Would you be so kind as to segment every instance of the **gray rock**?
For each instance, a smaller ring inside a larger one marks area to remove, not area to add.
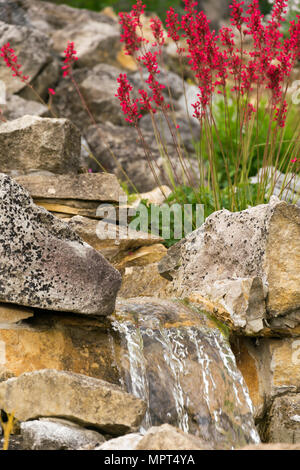
[[[168,70],[162,69],[160,66],[160,73],[158,78],[160,83],[166,87],[162,90],[164,95],[169,96],[169,91],[174,100],[179,99],[183,92],[183,87],[182,78],[177,74]],[[129,79],[132,82],[136,89],[140,89],[147,88],[145,81],[148,78],[149,74],[146,70],[143,70],[142,79],[141,78],[140,71],[130,75]]]
[[[298,260],[300,233],[300,209],[274,198],[269,204],[256,206],[240,212],[232,213],[227,210],[218,211],[209,216],[201,227],[188,236],[170,251],[166,258],[162,260],[159,266],[160,273],[169,279],[173,278],[173,293],[186,297],[212,312],[219,319],[226,322],[234,330],[248,334],[268,333],[273,327],[286,333],[300,324],[299,264]]]
[[[30,24],[31,26],[44,32],[50,36],[59,30],[65,29],[66,28],[73,24],[87,23],[89,21],[95,21],[100,23],[115,24],[117,21],[111,18],[106,15],[93,11],[80,8],[73,8],[67,5],[37,0],[19,0],[18,3],[22,5],[22,7],[26,13],[26,19]]]
[[[19,0],[0,0],[0,21],[9,24],[25,26],[23,25],[29,25],[28,19],[26,15],[26,12]]]
[[[182,149],[183,147],[191,153],[189,154],[195,154],[195,148],[193,142],[193,138],[199,135],[200,130],[198,121],[193,120],[190,124],[187,119],[182,117],[179,113],[175,113],[176,124],[180,128],[176,130],[172,118],[170,119],[172,132],[166,120],[157,118],[156,121],[162,141],[167,147],[171,155],[175,155],[176,151],[174,137],[176,142],[180,142]],[[147,132],[145,139],[148,144],[152,148],[158,148],[152,123],[151,116],[148,114],[143,117],[140,121],[140,126],[142,130]]]
[[[279,443],[300,444],[300,393],[295,394],[290,394],[282,396],[279,396],[275,398],[270,410],[266,421],[267,423],[265,434],[266,441],[272,443],[281,442]]]
[[[273,186],[272,191],[272,195],[280,197],[280,199],[300,206],[300,177],[296,173],[292,173],[284,174],[277,170],[273,167],[269,167],[266,169],[261,169],[257,176],[251,178],[251,182],[255,184],[263,179],[267,178],[268,182],[266,186],[266,196],[270,192],[271,186]]]
[[[68,41],[72,41],[75,43],[78,60],[77,67],[92,67],[101,62],[110,63],[116,63],[116,57],[121,48],[120,36],[118,23],[111,24],[104,22],[95,21],[91,19],[87,21],[80,21],[71,24],[62,29],[58,30],[52,34],[54,50],[63,56],[64,47],[61,45],[67,45]]]
[[[9,121],[17,119],[22,117],[26,115],[30,115],[42,117],[46,117],[49,112],[48,108],[42,104],[36,101],[26,100],[18,95],[10,95],[7,100],[7,107],[4,115]]]
[[[21,433],[23,440],[23,448],[27,450],[77,450],[84,446],[92,446],[94,447],[105,442],[105,438],[99,433],[95,431],[85,429],[78,425],[69,421],[61,419],[48,419],[42,418],[40,419],[21,423]]]
[[[211,29],[215,29],[218,30],[224,21],[224,20],[228,18],[230,13],[229,2],[225,2],[222,0],[198,0],[198,10],[202,11],[203,10],[207,16],[210,21],[210,25]]]
[[[41,417],[55,417],[68,419],[82,425],[96,428],[112,435],[119,435],[136,431],[144,415],[146,406],[143,401],[123,391],[120,387],[98,379],[75,373],[50,369],[44,369],[37,371],[23,374],[16,378],[12,378],[0,383],[0,407],[8,413],[14,412],[14,416],[21,422],[32,420]]]
[[[81,240],[70,228],[66,223],[59,220],[43,209],[36,206],[26,191],[8,176],[0,174],[0,224],[1,230],[0,249],[2,266],[0,278],[0,300],[6,302],[46,309],[96,315],[107,315],[113,311],[117,292],[120,286],[121,279],[119,273],[107,262],[103,256]]]
[[[132,183],[133,189],[135,188],[141,192],[149,191],[158,186],[157,178],[161,184],[172,185],[168,175],[170,164],[167,157],[162,157],[156,145],[152,148],[153,138],[153,132],[143,131],[143,135],[146,141],[150,143],[147,148],[149,148],[151,153],[151,161],[156,177],[154,175],[150,167],[143,144],[140,141],[135,128],[126,126],[117,126],[108,122],[105,124],[89,126],[85,132],[85,136],[91,150],[101,167],[105,168],[107,171],[115,173],[119,180],[126,182],[131,191],[132,190],[131,183],[127,181],[127,176]],[[168,146],[173,166],[179,179],[182,180],[182,168],[174,150],[174,146]]]
[[[81,144],[79,131],[71,122],[66,119],[57,119],[43,118],[35,116],[23,116],[23,117],[0,125],[0,150],[1,170],[5,172],[12,170],[18,170],[23,173],[27,173],[31,170],[45,170],[57,173],[77,173],[80,163],[80,152]]]
[[[118,87],[117,78],[120,74],[120,70],[110,65],[102,63],[97,65],[91,69],[86,68],[74,70],[73,75],[86,102],[96,122],[99,123],[108,121],[118,125],[125,125],[124,117],[118,100],[115,96]],[[67,78],[60,81],[56,89],[56,94],[53,98],[53,107],[56,113],[69,119],[82,131],[93,123],[80,100],[72,82]]]
[[[31,82],[35,92],[29,87],[24,87],[19,93],[20,96],[27,100],[34,100],[40,103],[40,97],[47,103],[49,96],[48,88],[56,88],[56,84],[61,74],[61,65],[60,61],[58,57],[54,56],[51,61],[42,68],[39,73]],[[51,117],[54,117],[51,113]],[[39,96],[38,98],[37,93]]]

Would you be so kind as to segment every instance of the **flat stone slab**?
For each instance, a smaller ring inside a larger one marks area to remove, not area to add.
[[[1,171],[6,172],[17,170],[21,173],[26,174],[33,170],[44,170],[59,174],[66,173],[77,173],[81,164],[81,138],[79,130],[68,119],[61,119],[45,118],[29,115],[1,124],[0,129],[0,151]]]
[[[102,255],[80,239],[67,224],[34,204],[28,192],[7,175],[0,174],[0,258],[1,262],[0,277],[0,301],[51,310],[97,315],[109,315],[114,310],[115,300],[121,281],[121,277],[118,271],[114,269]]]
[[[130,251],[135,250],[140,247],[154,245],[162,242],[163,238],[140,231],[136,231],[124,226],[79,216],[74,216],[68,222],[69,226],[85,241],[99,251],[111,262],[117,261]]]
[[[64,418],[85,426],[91,426],[113,435],[120,435],[136,431],[144,416],[146,405],[142,400],[124,391],[120,387],[98,379],[75,373],[50,369],[45,369],[23,374],[16,378],[12,378],[0,384],[0,408],[9,413],[14,412],[15,418],[22,422],[44,417],[53,417]]]
[[[27,189],[34,199],[59,199],[64,200],[69,199],[74,200],[108,202],[118,202],[120,197],[126,195],[121,188],[115,175],[107,173],[87,173],[85,174],[73,175],[69,174],[50,176],[38,174],[23,175],[15,178],[18,183]]]

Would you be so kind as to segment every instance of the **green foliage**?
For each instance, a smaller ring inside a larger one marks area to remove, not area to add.
[[[170,213],[170,226],[164,224],[164,220],[161,213],[159,219],[159,226],[154,228],[151,222],[151,211],[155,210],[155,205],[143,199],[137,209],[137,213],[133,220],[141,217],[140,206],[146,207],[148,216],[147,220],[149,233],[153,233],[154,229],[158,236],[163,236],[164,230],[168,226],[170,230],[170,237],[164,240],[164,245],[168,248],[184,237],[183,232],[181,238],[176,238],[174,235],[176,228],[176,222],[178,219],[176,212],[180,211],[183,222],[186,215],[184,205],[189,204],[191,205],[193,225],[193,231],[198,227],[196,221],[196,206],[202,203],[204,220],[215,211],[215,200],[213,192],[206,187],[201,188],[197,191],[193,188],[186,186],[178,186],[165,201],[170,207],[174,206],[174,211]],[[258,185],[248,182],[236,189],[236,198],[238,202],[239,210],[244,210],[255,201],[257,193]],[[231,205],[231,196],[227,186],[221,192],[221,198],[222,208],[230,209]]]
[[[268,104],[266,99],[261,98],[259,107],[253,125],[253,129],[249,133],[249,138],[247,150],[247,158],[245,162],[241,162],[237,169],[237,156],[239,151],[240,141],[240,136],[238,131],[239,125],[238,120],[242,118],[238,116],[237,104],[237,100],[233,98],[228,100],[227,110],[225,110],[224,100],[220,99],[213,105],[214,118],[216,125],[212,131],[214,144],[215,164],[218,184],[222,190],[228,186],[228,178],[222,152],[226,154],[229,174],[232,182],[239,182],[238,187],[240,192],[243,188],[248,192],[246,198],[249,198],[249,205],[253,201],[252,196],[254,196],[253,189],[243,182],[252,176],[256,175],[262,166],[265,149],[270,131],[275,129],[276,121],[270,122],[270,114],[266,112]],[[289,164],[291,156],[289,150],[291,143],[295,138],[295,124],[297,121],[298,110],[295,106],[290,108],[282,137],[279,133],[274,141],[269,139],[268,147],[273,146],[273,155],[278,156],[279,163],[278,168],[285,173]],[[205,135],[202,140],[202,144],[199,142],[195,144],[196,151],[206,162],[206,168],[208,168],[208,157],[205,145]],[[225,114],[229,114],[229,119],[225,119]],[[246,132],[247,126],[244,126],[243,133]],[[242,138],[246,140],[244,134]]]
[[[83,8],[98,11],[106,7],[113,7],[116,12],[125,11],[130,11],[132,6],[135,2],[135,0],[51,0],[58,4],[66,4],[73,7],[79,8]],[[148,5],[148,11],[154,12],[164,19],[166,15],[166,12],[171,6],[178,12],[182,11],[181,3],[180,0],[151,0]]]
[[[118,0],[52,0],[52,3],[63,4],[69,5],[69,6],[77,8],[81,8],[98,11],[108,6],[110,6],[114,7]]]
[[[268,0],[259,0],[260,9],[263,15],[265,15],[269,14],[272,8],[272,6]]]
[[[256,176],[263,163],[265,149],[268,139],[268,134],[275,123],[271,122],[266,109],[267,104],[266,100],[262,100],[253,124],[253,128],[249,135],[249,145],[247,146],[246,159],[237,166],[237,158],[240,142],[237,136],[238,120],[236,100],[230,100],[226,112],[230,116],[228,128],[224,120],[225,111],[223,99],[214,104],[214,117],[218,134],[218,139],[215,130],[213,130],[214,147],[214,161],[218,190],[217,197],[211,185],[206,181],[193,188],[189,186],[181,185],[175,187],[171,195],[164,202],[171,207],[177,206],[175,211],[170,214],[170,237],[165,240],[165,246],[170,247],[180,239],[174,236],[176,224],[176,211],[181,210],[183,221],[185,216],[184,205],[189,203],[192,207],[193,221],[193,229],[197,229],[196,218],[196,210],[197,204],[202,204],[204,220],[217,209],[244,210],[259,203],[266,203],[268,199],[262,183],[251,183],[251,177]],[[297,122],[297,107],[292,107],[281,135],[274,134],[273,142],[268,144],[273,146],[272,155],[279,159],[276,166],[280,171],[287,172],[291,157],[291,144],[295,138],[295,126]],[[200,142],[195,142],[195,148],[200,160],[205,167],[203,172],[208,176],[210,172],[209,158],[206,152],[205,137]],[[148,230],[154,232],[151,223],[151,211],[154,207],[145,200],[140,203],[147,208],[148,216]],[[164,220],[160,217],[157,232],[162,237],[164,226]],[[228,170],[226,172],[222,150],[226,149],[226,158]],[[230,176],[230,184],[228,180],[228,172]]]

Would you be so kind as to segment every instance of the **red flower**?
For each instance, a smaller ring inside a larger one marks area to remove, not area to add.
[[[7,67],[11,68],[13,73],[13,77],[17,77],[23,82],[27,82],[29,78],[29,76],[24,75],[21,71],[22,64],[18,64],[18,58],[15,53],[14,49],[10,47],[10,43],[8,41],[1,49],[1,54],[0,54],[3,58],[7,66]]]
[[[279,108],[276,108],[276,112],[274,120],[278,122],[279,127],[282,127],[282,129],[285,125],[287,110],[287,103],[288,102],[284,101]]]
[[[125,43],[126,50],[126,54],[129,55],[134,56],[135,52],[139,50],[142,42],[147,41],[143,38],[137,35],[137,27],[143,28],[139,17],[144,13],[145,6],[141,0],[137,0],[136,4],[134,4],[130,13],[119,13],[119,22],[122,28],[120,41]]]
[[[66,49],[64,52],[65,56],[64,63],[65,65],[62,66],[63,73],[63,77],[66,77],[70,75],[72,71],[72,66],[74,62],[78,60],[78,57],[76,56],[77,52],[74,48],[74,42],[72,42],[68,41],[68,44]]]
[[[151,97],[149,97],[147,91],[139,89],[138,92],[139,93],[141,97],[139,101],[140,101],[141,106],[141,110],[146,110],[156,113],[156,109],[152,107],[151,102],[154,99]]]
[[[164,43],[165,42],[163,29],[161,20],[157,17],[150,19],[150,25],[152,32],[153,35],[156,41],[156,43],[152,45],[155,46],[157,45],[161,47]]]
[[[153,53],[149,51],[142,56],[138,57],[138,61],[144,65],[147,69],[149,73],[148,79],[146,81],[152,91],[153,99],[157,106],[159,106],[163,103],[164,99],[163,95],[161,90],[165,88],[165,86],[159,83],[155,77],[161,72],[158,68],[157,57],[158,53],[157,51]]]
[[[232,3],[233,4],[228,7],[232,10],[231,11],[230,17],[231,15],[230,21],[233,26],[236,26],[239,31],[241,31],[242,24],[245,22],[246,18],[243,14],[243,6],[246,2],[242,1],[238,3],[236,0],[233,0]]]
[[[49,94],[54,95],[56,94],[55,90],[51,89],[53,88],[48,88],[48,90]]]
[[[133,101],[131,100],[130,93],[132,91],[132,87],[128,81],[126,74],[120,74],[117,80],[119,84],[119,87],[115,96],[119,99],[123,112],[126,117],[125,120],[132,124],[137,125],[139,119],[142,117],[139,110],[138,105],[139,100],[137,99]]]
[[[141,27],[140,17],[144,12],[146,7],[147,6],[142,3],[142,0],[137,0],[135,4],[132,7],[131,16],[136,19],[137,25]]]
[[[171,6],[167,12],[166,21],[166,25],[168,37],[171,37],[176,44],[179,41],[180,37],[178,33],[178,32],[180,28],[180,24],[178,20],[178,14],[174,12],[174,10]]]

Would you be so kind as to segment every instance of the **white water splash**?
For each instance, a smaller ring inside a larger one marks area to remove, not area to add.
[[[184,361],[188,355],[187,349],[184,344],[184,339],[179,330],[164,329],[160,328],[160,335],[156,338],[162,345],[164,349],[164,360],[169,367],[174,379],[172,394],[175,402],[178,419],[178,427],[185,432],[189,432],[189,420],[185,405],[185,398],[181,383],[181,377],[185,370],[185,365]]]
[[[126,341],[126,347],[127,347],[130,370],[131,383],[129,392],[145,401],[149,405],[149,385],[147,377],[145,360],[143,352],[143,339],[139,328],[135,328],[130,322],[122,322],[114,321],[112,325],[115,330],[119,331],[119,333],[123,334]],[[142,432],[150,428],[152,424],[150,415],[149,406],[148,407],[140,430]]]

